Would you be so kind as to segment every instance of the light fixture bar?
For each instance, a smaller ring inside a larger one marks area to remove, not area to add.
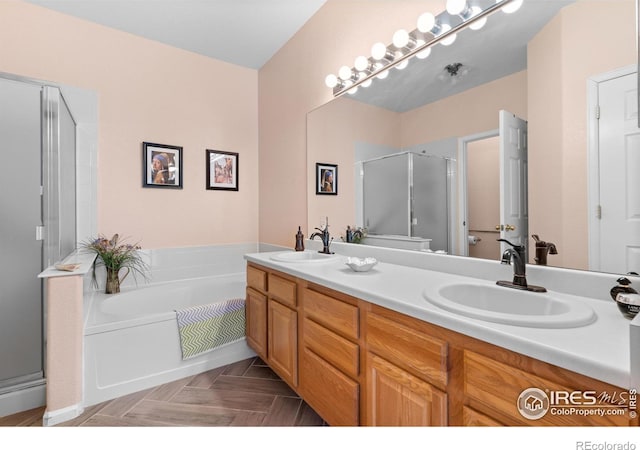
[[[333,93],[334,97],[338,97],[368,81],[375,77],[381,73],[390,69],[409,59],[419,53],[431,47],[450,36],[455,34],[486,17],[487,17],[510,3],[519,1],[521,0],[496,0],[496,3],[489,6],[477,14],[461,22],[450,29],[427,40],[426,33],[424,38],[425,42],[412,48],[407,52],[398,57],[389,63],[378,67],[366,75],[350,83],[338,83],[333,89]],[[412,37],[423,33],[416,29],[409,33]],[[392,43],[387,49],[394,48]]]

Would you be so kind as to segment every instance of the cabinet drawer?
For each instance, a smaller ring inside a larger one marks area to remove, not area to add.
[[[297,303],[296,298],[296,291],[297,287],[296,283],[269,272],[268,279],[269,295],[275,298],[282,303],[295,308]]]
[[[300,370],[301,385],[306,386],[304,399],[319,415],[332,426],[357,426],[359,422],[359,384],[348,377],[307,348],[303,348]]]
[[[264,271],[256,268],[252,266],[247,266],[246,274],[247,280],[247,285],[263,292],[267,292],[267,273]]]
[[[304,289],[304,308],[305,314],[324,326],[341,335],[356,340],[359,336],[359,322],[358,307],[309,289]]]
[[[370,350],[419,377],[437,382],[444,386],[447,382],[447,342],[428,336],[415,329],[409,328],[392,320],[373,313],[367,313],[366,339]]]
[[[629,425],[629,419],[628,414],[617,416],[582,415],[578,412],[563,414],[555,414],[551,411],[556,410],[552,405],[544,416],[536,420],[527,419],[518,411],[518,400],[524,389],[535,388],[547,393],[553,391],[562,391],[570,393],[581,390],[577,387],[569,388],[519,369],[493,360],[485,356],[466,350],[464,350],[464,392],[467,399],[465,403],[474,402],[474,409],[479,409],[498,412],[522,425],[585,426]],[[571,403],[562,406],[572,407]],[[582,390],[589,390],[588,386]],[[602,408],[607,410],[607,405]]]
[[[347,374],[355,378],[359,375],[359,346],[336,334],[326,328],[305,317],[303,326],[304,332],[304,345],[323,358]]]

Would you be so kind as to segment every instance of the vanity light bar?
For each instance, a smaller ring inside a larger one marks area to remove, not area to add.
[[[345,66],[341,67],[338,76],[331,74],[325,78],[325,84],[333,89],[333,96],[337,97],[349,92],[354,93],[359,86],[367,87],[374,77],[385,78],[388,70],[395,67],[399,69],[406,65],[409,59],[415,56],[422,59],[428,55],[432,46],[438,43],[449,45],[454,41],[457,33],[466,28],[480,29],[488,16],[501,9],[506,13],[515,12],[521,5],[524,0],[498,0],[493,4],[481,10],[478,6],[470,6],[466,0],[460,14],[451,14],[451,17],[459,17],[462,21],[454,26],[438,20],[445,12],[438,15],[429,30],[423,31],[421,26],[408,33],[401,29],[393,35],[396,44],[406,41],[407,45],[399,49],[394,43],[385,47],[379,43],[372,48],[372,56],[368,58],[361,56],[356,59],[356,68]],[[447,4],[461,2],[458,0],[448,0]],[[455,13],[459,7],[452,9]]]

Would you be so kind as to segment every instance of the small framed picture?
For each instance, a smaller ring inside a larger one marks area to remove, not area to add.
[[[143,142],[143,187],[172,188],[182,189],[182,147],[176,146],[159,144],[147,142]]]
[[[239,169],[239,154],[235,153],[216,150],[212,150],[206,149],[206,189],[211,190],[225,190],[238,191]]]
[[[316,195],[337,195],[338,191],[338,167],[337,165],[321,163],[316,163]]]

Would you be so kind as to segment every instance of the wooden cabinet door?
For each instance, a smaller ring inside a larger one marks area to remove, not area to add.
[[[368,353],[366,368],[367,385],[366,394],[366,424],[370,426],[447,426],[447,398],[446,394],[428,383],[414,376],[372,353]]]
[[[245,310],[246,320],[246,337],[248,345],[266,362],[267,356],[267,297],[253,289],[247,287],[246,294]]]
[[[301,352],[300,369],[301,389],[305,399],[314,410],[328,423],[332,426],[357,426],[359,422],[359,393],[360,389],[359,384],[309,349],[304,347]]]
[[[486,415],[474,410],[474,409],[464,406],[463,409],[463,426],[490,426],[494,427],[499,426],[503,426],[501,423]]]
[[[289,382],[292,386],[297,386],[297,312],[285,306],[274,300],[268,299],[268,363],[284,380]]]

